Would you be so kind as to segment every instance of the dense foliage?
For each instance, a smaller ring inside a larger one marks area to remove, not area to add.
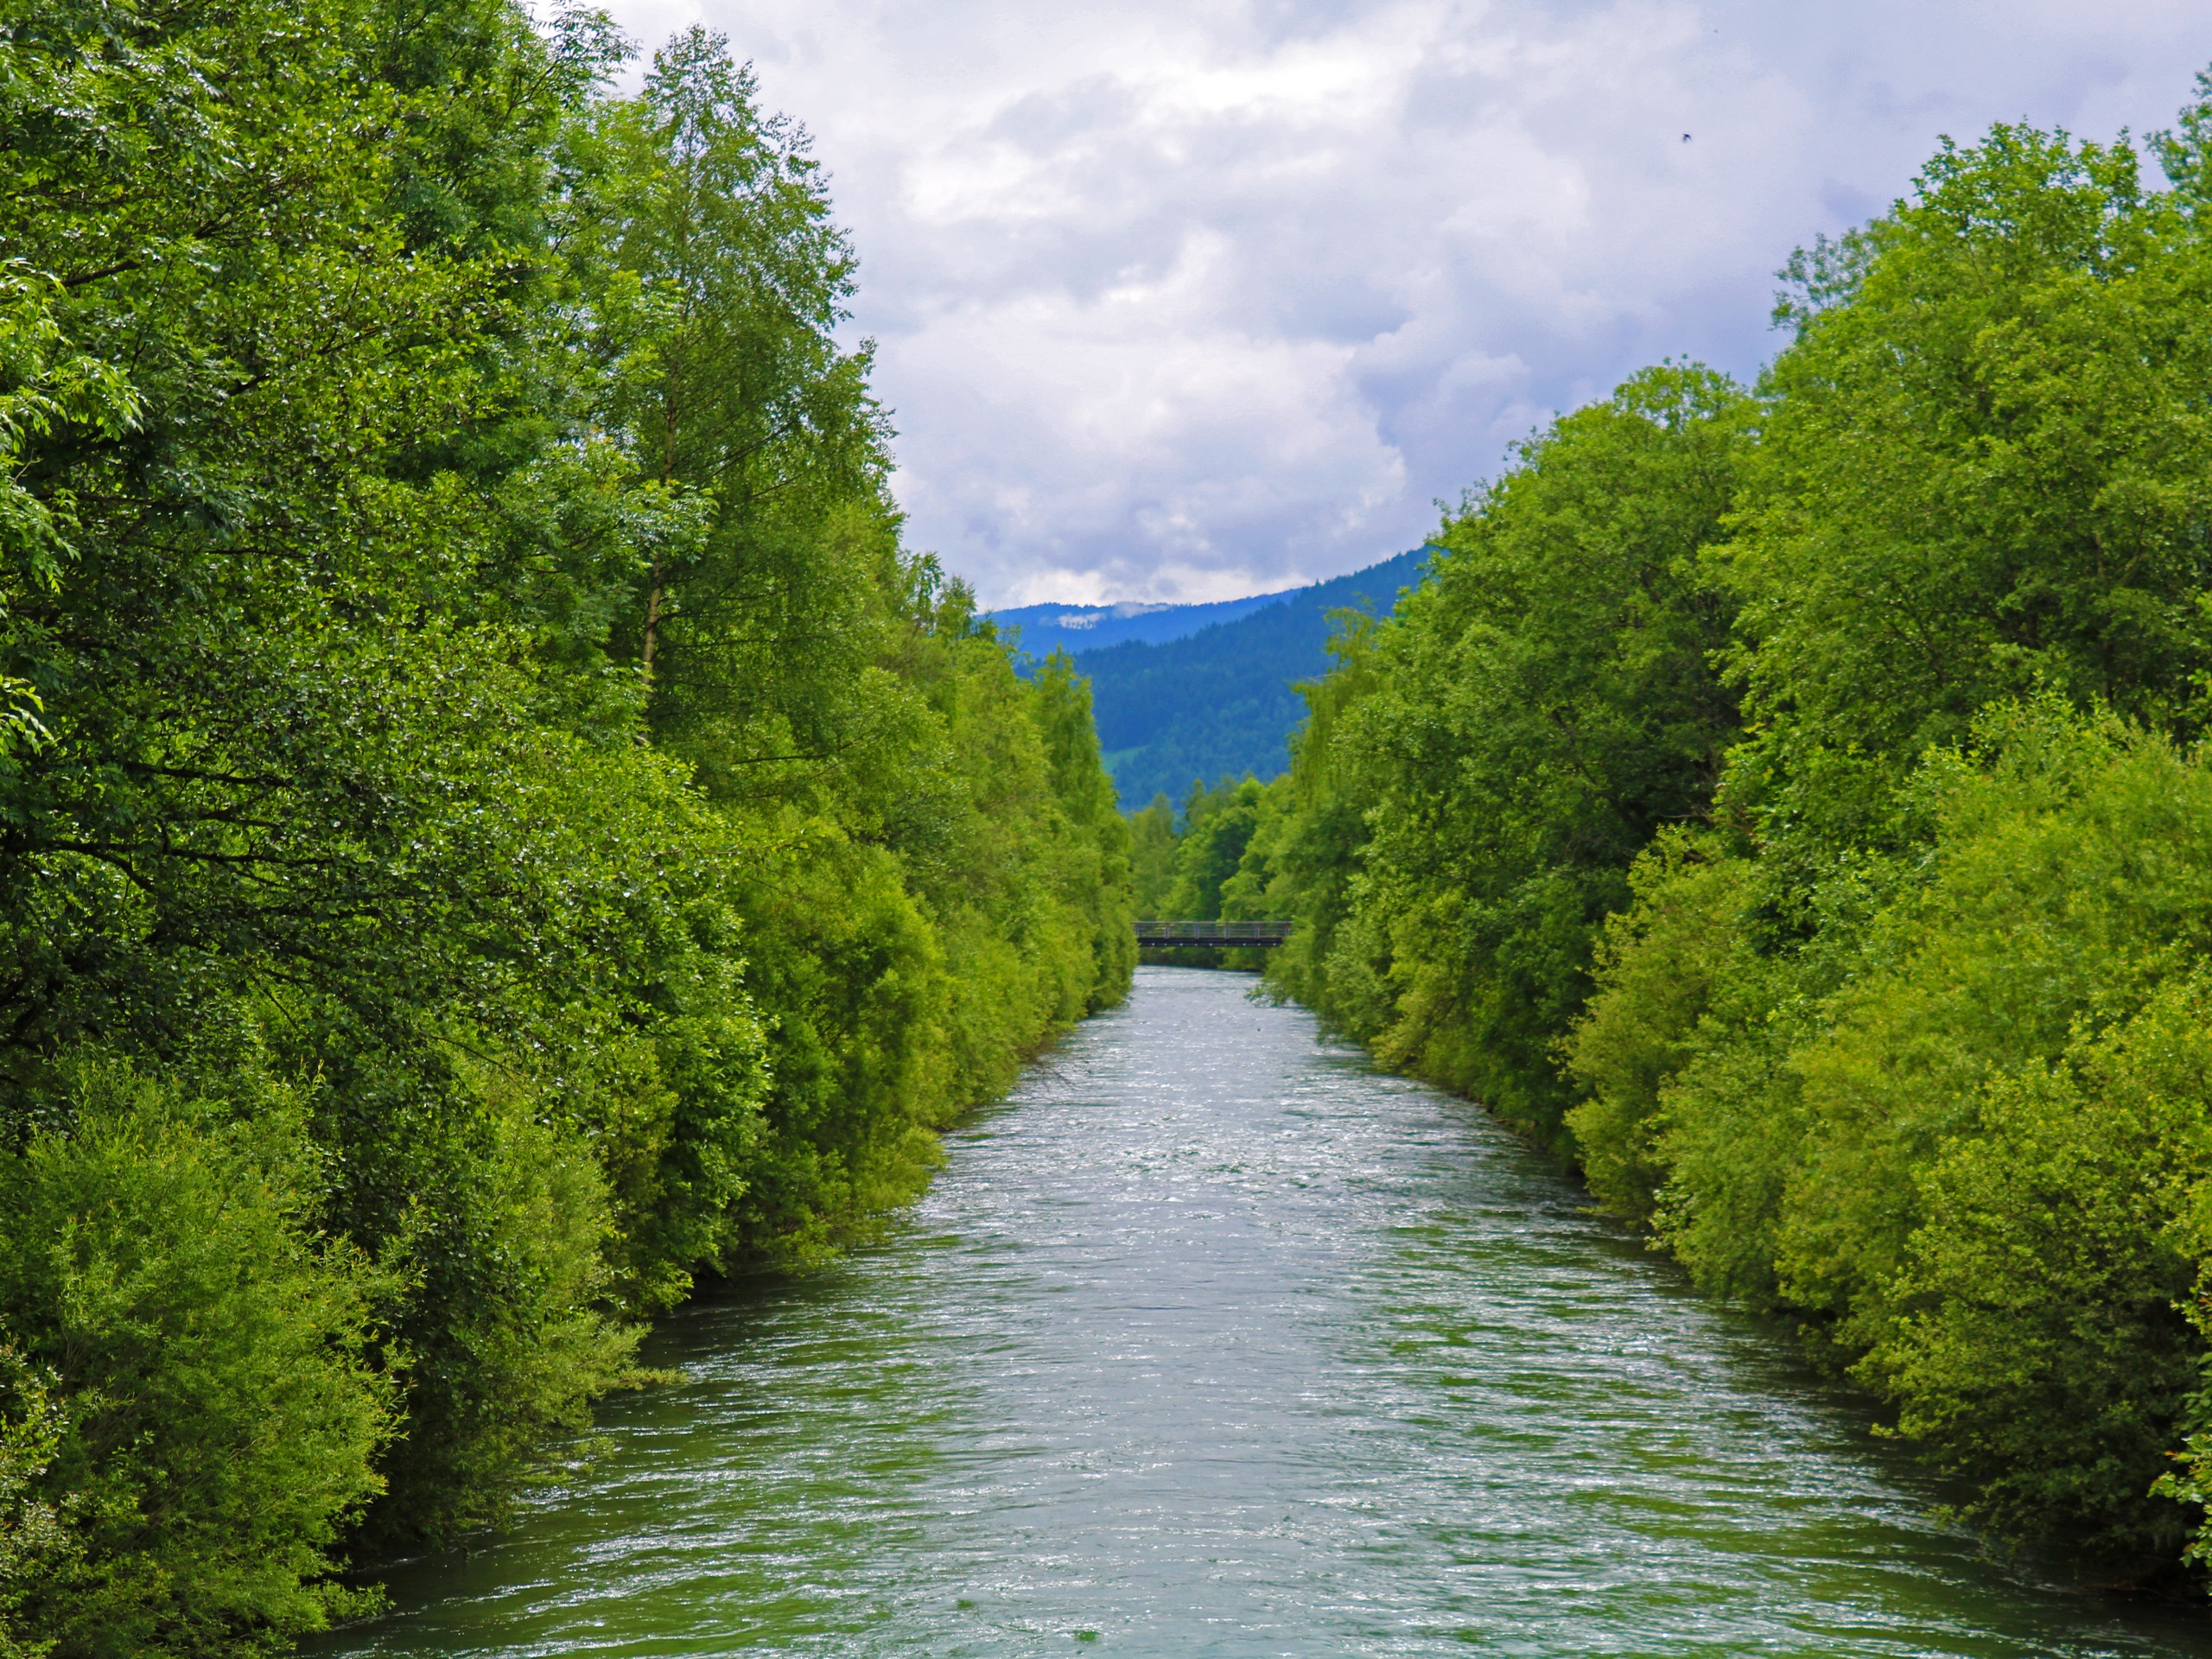
[[[1269,976],[1395,1064],[1470,1093],[1576,1158],[1601,1202],[1651,1232],[1706,1287],[1787,1315],[1958,1484],[1963,1511],[2011,1541],[2061,1540],[2100,1573],[2155,1574],[2208,1554],[2212,1423],[2212,761],[2203,744],[2212,619],[2212,79],[2200,104],[2152,143],[2168,186],[2146,185],[2137,151],[2013,126],[1941,152],[1890,214],[1792,260],[1777,317],[1790,337],[1755,388],[1666,364],[1539,433],[1444,525],[1430,577],[1389,620],[1344,632],[1285,777],[1195,797],[1169,866],[1193,914],[1295,917]]]
[[[1056,1028],[1121,995],[1131,963],[1127,834],[1098,762],[1085,687],[1060,664],[1022,681],[961,587],[901,547],[867,355],[838,340],[855,264],[798,130],[764,112],[720,40],[694,29],[661,51],[634,99],[606,91],[626,48],[589,12],[539,29],[507,0],[49,0],[0,22],[0,1651],[109,1656],[273,1651],[362,1599],[334,1572],[492,1519],[596,1395],[631,1380],[639,1322],[709,1272],[816,1261],[920,1186],[948,1117],[999,1089]]]

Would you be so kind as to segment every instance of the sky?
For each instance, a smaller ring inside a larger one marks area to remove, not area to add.
[[[895,486],[912,547],[934,550],[989,604],[1214,600],[1322,581],[1419,544],[1466,488],[1501,471],[1516,439],[1661,358],[1691,358],[1748,378],[1773,352],[1774,273],[1795,247],[1885,211],[1945,134],[1969,142],[1993,122],[2025,120],[2102,140],[2169,124],[2212,55],[2212,4],[2190,0],[1160,0],[1057,6],[1021,0],[614,0],[615,17],[645,47],[702,22],[754,64],[764,103],[805,125],[862,263],[850,334],[876,341],[875,385],[897,428]]]

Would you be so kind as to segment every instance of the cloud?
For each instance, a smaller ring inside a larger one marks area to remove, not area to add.
[[[899,427],[898,489],[915,544],[935,548],[992,601],[1211,599],[1335,575],[1416,543],[1436,521],[1433,504],[1498,468],[1512,440],[1662,355],[1691,356],[1749,375],[1769,352],[1772,272],[1795,245],[1862,219],[1903,193],[1937,137],[2023,118],[2099,137],[2169,120],[2212,50],[2212,16],[2195,0],[1988,0],[1785,8],[1764,0],[1136,0],[1102,9],[977,0],[621,0],[615,15],[646,44],[703,20],[756,62],[766,99],[809,126],[864,264],[854,328],[879,340],[878,385]]]

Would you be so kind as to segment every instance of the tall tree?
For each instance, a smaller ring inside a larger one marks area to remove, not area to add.
[[[844,351],[835,338],[854,283],[855,261],[798,127],[759,111],[752,73],[734,64],[723,38],[694,27],[657,54],[639,98],[606,107],[598,136],[602,169],[587,190],[577,251],[594,265],[607,423],[626,435],[640,474],[664,491],[700,499],[697,523],[654,543],[625,632],[650,688],[652,729],[700,766],[709,789],[739,795],[773,787],[785,767],[836,757],[865,717],[860,672],[878,645],[875,592],[888,577],[872,518],[885,518],[886,425],[867,390],[869,350]]]

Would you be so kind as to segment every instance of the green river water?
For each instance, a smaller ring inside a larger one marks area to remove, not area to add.
[[[1785,1336],[1696,1297],[1624,1232],[1593,1217],[1560,1170],[1465,1103],[1387,1075],[1319,1038],[1308,1015],[1249,1001],[1244,976],[1145,968],[1128,1005],[1075,1032],[1007,1103],[962,1127],[933,1190],[886,1242],[825,1276],[704,1298],[664,1322],[647,1356],[688,1380],[609,1404],[601,1423],[613,1447],[574,1483],[537,1498],[512,1532],[392,1574],[394,1616],[315,1643],[317,1656],[1020,1656],[1096,1651],[1147,1656],[2212,1655],[2212,1616],[2120,1602],[2065,1585],[2063,1562],[2008,1567],[1929,1516],[1937,1495],[1878,1441],[1853,1401],[1808,1378]]]

